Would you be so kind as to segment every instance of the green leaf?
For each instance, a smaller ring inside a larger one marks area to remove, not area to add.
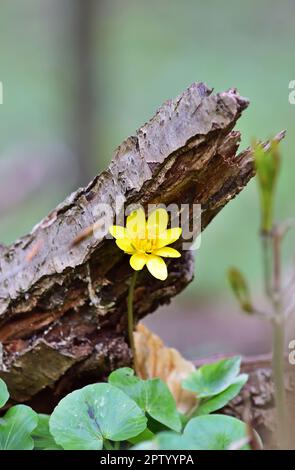
[[[131,450],[159,450],[157,441],[155,440],[148,440],[141,442],[132,447],[131,446]]]
[[[4,406],[8,400],[9,398],[9,393],[7,387],[5,383],[1,378],[0,381],[0,408]]]
[[[241,358],[238,356],[235,357],[218,361],[212,364],[205,365],[190,374],[183,382],[183,387],[188,390],[195,392],[198,398],[210,397],[219,394],[231,385],[239,373]]]
[[[141,409],[145,410],[146,395],[145,382],[136,376],[134,375],[134,371],[130,368],[124,367],[116,370],[111,373],[108,378],[108,382],[112,385],[120,389],[136,402]]]
[[[157,434],[153,440],[145,441],[138,444],[131,449],[133,450],[193,450],[192,443],[191,441],[182,435],[171,431],[165,431]]]
[[[244,386],[248,379],[248,374],[240,374],[236,379],[229,387],[219,394],[212,397],[203,402],[199,406],[196,411],[195,416],[205,415],[213,412],[222,408],[231,400],[238,395],[243,386]]]
[[[145,409],[148,414],[154,419],[158,421],[174,431],[180,432],[182,427],[181,424],[181,420],[179,414],[177,410],[175,401],[173,397],[166,384],[162,380],[158,379],[152,379],[147,381],[146,382],[146,402]]]
[[[57,445],[53,437],[50,432],[49,427],[49,423],[50,415],[40,414],[38,416],[38,425],[33,431],[31,435],[34,441],[34,450],[59,450],[63,448],[61,446]]]
[[[61,400],[55,409],[50,419],[50,431],[57,443],[67,450],[98,450],[102,449],[104,439],[114,441],[121,441],[128,440],[144,431],[146,427],[146,417],[142,411],[135,402],[119,389],[109,384],[103,383],[89,385],[79,390],[74,391]]]
[[[156,435],[152,440],[141,442],[132,448],[134,450],[227,450],[233,445],[237,445],[243,450],[248,450],[249,446],[245,443],[247,440],[246,425],[238,419],[223,415],[212,415],[200,416],[192,419],[187,425],[182,435],[172,432],[162,432]]]
[[[225,450],[229,449],[231,445],[239,445],[242,450],[248,450],[249,446],[244,442],[247,440],[246,425],[238,419],[223,415],[207,415],[194,418],[188,423],[182,435],[172,432],[162,432],[155,436],[154,440],[145,441],[138,444],[131,449],[136,450]]]
[[[184,430],[183,436],[192,443],[192,449],[201,450],[227,450],[233,444],[241,442],[241,450],[246,450],[250,447],[246,444],[243,445],[242,441],[247,439],[246,425],[241,421],[232,417],[224,415],[213,414],[211,415],[201,416],[194,418],[189,422]]]
[[[10,408],[6,413],[3,418],[0,419],[0,450],[32,450],[34,446],[34,442],[31,436],[32,432],[37,425],[38,421],[38,416],[30,407],[23,405],[17,405]]]
[[[280,163],[281,159],[278,147],[279,142],[275,140],[272,140],[267,148],[263,147],[263,145],[259,143],[254,145],[253,151],[260,196],[261,218],[261,228],[263,232],[268,233],[271,231],[273,222],[274,200],[275,193],[280,167]]]
[[[167,427],[158,421],[153,418],[147,413],[146,415],[147,417],[147,426],[150,431],[155,435],[163,431],[167,431]],[[180,416],[181,418],[181,415]],[[182,427],[183,429],[183,426]]]
[[[175,431],[179,432],[182,428],[180,416],[177,410],[175,401],[166,384],[160,379],[156,378],[148,380],[142,380],[134,376],[133,370],[128,368],[123,368],[117,370],[110,374],[109,378],[109,382],[123,391],[135,401],[139,407],[155,420]]]
[[[253,313],[254,309],[253,305],[248,284],[243,274],[239,270],[235,268],[231,268],[228,272],[228,279],[233,292],[239,303],[242,310],[243,310],[247,313]]]
[[[144,431],[137,436],[133,437],[129,439],[129,442],[133,444],[139,444],[140,442],[147,441],[153,439],[154,435],[150,430],[146,428]]]

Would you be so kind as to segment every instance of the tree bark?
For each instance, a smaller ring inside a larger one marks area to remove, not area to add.
[[[0,248],[0,340],[3,345],[3,354],[0,375],[6,382],[14,401],[38,400],[38,396],[50,395],[57,398],[80,385],[105,378],[113,368],[129,364],[131,359],[127,337],[126,316],[126,299],[131,271],[128,258],[103,234],[94,236],[90,228],[96,223],[96,208],[99,203],[109,203],[117,213],[121,212],[124,204],[139,203],[146,207],[150,203],[197,203],[202,205],[202,230],[206,227],[227,202],[236,196],[255,173],[249,148],[236,156],[241,134],[233,129],[242,112],[249,103],[233,89],[216,95],[203,83],[194,84],[178,97],[165,103],[151,120],[119,146],[108,169],[99,175],[85,188],[80,189],[71,195],[33,229],[31,233],[10,246]],[[193,278],[194,266],[191,251],[185,251],[179,259],[169,261],[169,276],[165,282],[157,281],[144,271],[140,272],[135,292],[135,315],[138,320],[183,290]],[[115,198],[121,202],[114,208]]]

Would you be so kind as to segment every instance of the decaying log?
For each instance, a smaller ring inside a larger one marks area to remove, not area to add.
[[[151,120],[119,146],[108,169],[99,175],[85,188],[80,189],[71,195],[33,229],[31,233],[10,246],[0,248],[0,342],[4,345],[0,375],[6,382],[14,401],[28,401],[44,389],[58,396],[82,384],[105,377],[112,368],[128,364],[131,360],[126,331],[126,296],[131,269],[127,258],[111,240],[88,233],[90,227],[97,222],[95,209],[98,203],[114,204],[115,197],[120,200],[119,212],[124,204],[141,203],[146,207],[148,203],[198,203],[202,205],[202,228],[204,229],[225,204],[242,190],[254,173],[250,149],[236,155],[241,135],[233,129],[243,110],[249,105],[234,89],[215,95],[205,84],[194,84],[176,99],[166,102]],[[175,296],[192,280],[194,268],[191,252],[186,251],[181,258],[169,262],[169,276],[166,282],[157,281],[144,271],[140,274],[135,294],[135,313],[138,320]]]

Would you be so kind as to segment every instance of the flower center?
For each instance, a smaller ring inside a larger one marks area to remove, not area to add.
[[[156,239],[136,239],[135,241],[135,245],[137,250],[143,253],[152,253],[152,251],[156,249]]]

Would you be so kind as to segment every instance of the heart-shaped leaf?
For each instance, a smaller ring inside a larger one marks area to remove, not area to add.
[[[231,400],[238,395],[242,388],[248,380],[248,374],[240,374],[235,380],[229,387],[219,394],[212,397],[206,400],[200,404],[196,411],[195,416],[205,415],[213,412],[222,408]]]
[[[45,414],[38,414],[38,425],[33,431],[31,435],[34,441],[34,450],[61,450],[62,448],[61,446],[57,445],[53,437],[50,432],[49,427],[49,422],[50,416]]]
[[[135,401],[139,407],[155,420],[167,427],[178,432],[181,430],[181,420],[177,410],[175,401],[166,384],[160,379],[156,378],[148,380],[142,380],[135,376],[133,370],[129,368],[120,368],[109,375],[109,382],[123,391]]]
[[[0,450],[32,450],[34,446],[34,442],[31,436],[33,429],[37,426],[38,420],[38,416],[30,407],[23,405],[16,405],[7,411],[3,418],[0,419]]]
[[[104,440],[119,441],[127,440],[143,432],[146,427],[146,417],[136,403],[123,392],[117,388],[109,384],[103,383],[89,385],[79,390],[74,391],[61,400],[61,401],[55,409],[50,419],[50,431],[57,443],[67,450],[98,450],[102,449]]]
[[[146,400],[145,409],[148,414],[154,419],[165,425],[167,427],[177,432],[180,432],[182,427],[180,418],[179,414],[177,410],[175,401],[172,395],[167,386],[161,379],[156,378],[146,381]]]
[[[183,436],[190,441],[192,445],[191,449],[202,450],[225,450],[229,449],[231,445],[241,442],[241,450],[248,450],[249,446],[242,441],[247,439],[246,425],[241,421],[232,417],[224,415],[213,414],[196,417],[190,420],[184,430]]]
[[[8,400],[9,398],[9,393],[7,387],[5,383],[1,378],[0,381],[0,408],[4,406]]]
[[[132,444],[138,444],[144,441],[148,441],[153,439],[154,435],[150,430],[146,428],[143,432],[138,435],[134,437],[129,439],[129,442]]]
[[[241,359],[238,355],[234,357],[229,359],[224,359],[214,363],[205,365],[190,374],[183,382],[183,387],[188,390],[195,392],[198,398],[210,397],[219,394],[228,388],[235,380],[239,372]]]
[[[136,402],[140,408],[144,410],[145,408],[146,397],[145,396],[146,391],[145,388],[145,382],[136,376],[135,377],[133,369],[126,367],[115,370],[111,373],[108,378],[108,382],[112,385],[120,389]]]
[[[137,445],[132,448],[132,450],[191,450],[193,449],[191,441],[182,435],[175,432],[170,431],[166,431],[158,434],[151,440],[147,440],[143,442],[138,443]]]

